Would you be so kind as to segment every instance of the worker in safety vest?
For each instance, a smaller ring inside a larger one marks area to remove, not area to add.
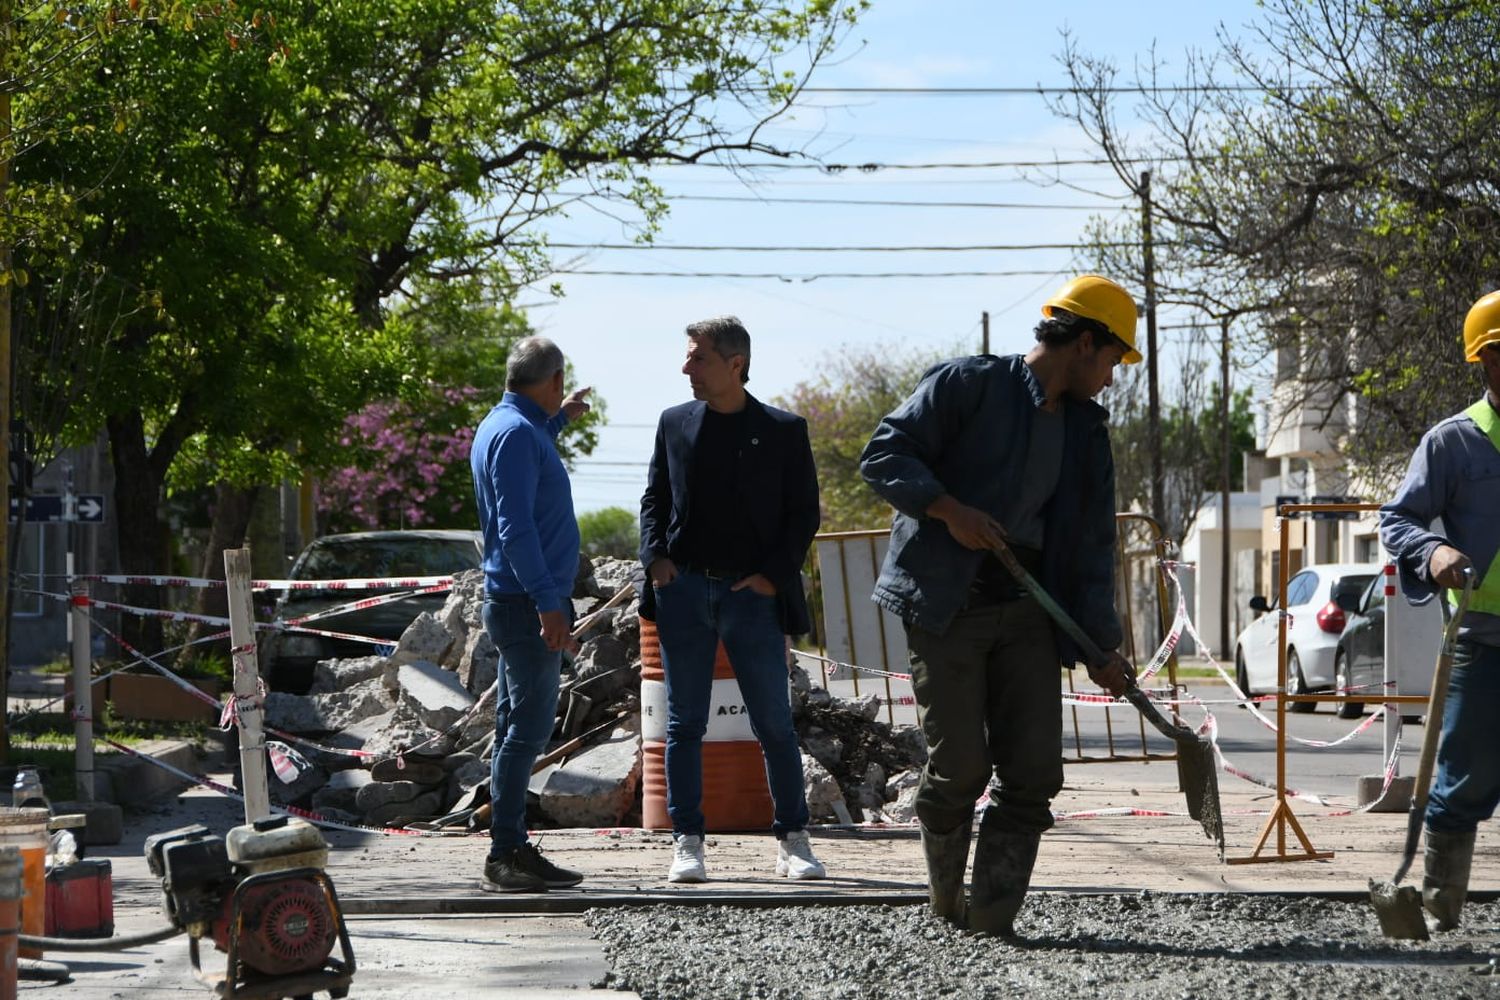
[[[1424,603],[1443,589],[1461,589],[1466,569],[1476,573],[1476,584],[1459,634],[1443,718],[1436,773],[1425,816],[1426,844],[1423,899],[1433,930],[1457,928],[1467,889],[1477,823],[1492,816],[1500,799],[1500,647],[1500,290],[1480,298],[1469,310],[1463,330],[1466,360],[1481,366],[1486,394],[1471,406],[1431,428],[1420,441],[1396,497],[1381,509],[1381,540],[1395,558],[1404,591],[1412,603]],[[1440,518],[1443,535],[1431,530]]]
[[[1028,886],[1042,833],[1054,823],[1049,805],[1063,784],[1059,669],[1088,659],[1066,634],[1058,634],[1041,605],[990,551],[1003,540],[1023,566],[1083,627],[1107,658],[1086,664],[1092,678],[1113,695],[1123,694],[1134,668],[1119,652],[1123,632],[1115,608],[1115,489],[1106,410],[1092,399],[1112,383],[1116,365],[1136,363],[1136,302],[1118,283],[1094,274],[1070,280],[1044,304],[1033,347],[1027,355],[977,356],[944,361],[927,371],[910,397],[882,420],[861,456],[861,472],[867,483],[896,509],[891,541],[872,599],[905,622],[917,708],[929,752],[915,800],[929,880],[932,912],[976,932],[1009,935]],[[988,789],[988,801],[975,842],[971,899],[965,905],[964,880],[975,800]]]

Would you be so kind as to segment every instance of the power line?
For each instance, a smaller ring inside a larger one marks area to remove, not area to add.
[[[829,272],[794,274],[774,272],[655,271],[585,269],[559,269],[551,273],[563,275],[734,279],[768,279],[791,283],[805,283],[823,279],[912,279],[1035,276],[1054,276],[1061,272],[1054,270],[960,271],[932,272]]]
[[[984,209],[1055,210],[1082,210],[1095,211],[1118,210],[1119,206],[1094,204],[1051,204],[1012,202],[939,201],[868,199],[835,199],[792,197],[672,194],[665,197],[670,202],[687,201],[828,205]],[[583,192],[561,192],[570,196],[589,196]]]
[[[664,160],[651,162],[653,166],[697,167],[739,170],[813,170],[831,174],[848,172],[869,173],[886,171],[993,169],[1000,168],[1036,168],[1066,166],[1145,165],[1200,162],[1205,159],[1224,159],[1249,160],[1249,156],[1196,157],[1184,156],[1125,157],[1115,160],[1106,157],[1060,158],[1047,159],[900,163],[868,162],[855,164],[810,162],[762,161],[739,163],[707,160],[695,161]]]
[[[759,245],[594,243],[549,243],[550,248],[576,250],[603,250],[770,253],[793,252],[833,253],[838,252],[890,253],[901,252],[981,252],[1094,249],[1099,247],[1122,248],[1140,248],[1143,244],[1139,241],[1104,241],[1096,243],[983,244],[955,245],[785,245],[781,246]],[[1156,246],[1170,245],[1159,241]]]
[[[1183,85],[1082,87],[1038,84],[1029,86],[955,87],[888,87],[876,86],[854,87],[803,87],[797,93],[804,95],[850,95],[871,94],[917,96],[1013,96],[1102,94],[1107,95],[1190,94],[1287,91],[1312,91],[1332,89],[1330,84],[1300,84],[1271,88],[1257,84],[1205,84]],[[747,91],[769,93],[770,88],[743,88]],[[672,87],[674,92],[690,92],[690,88]]]

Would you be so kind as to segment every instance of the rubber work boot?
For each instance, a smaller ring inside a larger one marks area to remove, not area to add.
[[[972,822],[966,821],[947,833],[936,833],[923,824],[919,827],[929,882],[929,905],[933,914],[960,927],[964,927],[965,915],[964,875],[968,859]]]
[[[1459,927],[1461,910],[1465,902],[1475,842],[1475,832],[1459,833],[1445,833],[1434,831],[1429,828],[1426,832],[1425,871],[1422,891],[1424,907],[1429,915],[1429,928],[1435,931],[1449,931]]]
[[[1013,922],[1023,903],[1039,847],[1040,834],[1008,831],[991,822],[988,816],[981,823],[976,845],[968,915],[968,926],[973,932],[1013,937]]]

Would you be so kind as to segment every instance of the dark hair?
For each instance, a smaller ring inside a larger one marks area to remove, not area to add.
[[[740,376],[741,384],[748,382],[751,356],[750,336],[738,317],[726,315],[692,323],[686,329],[686,336],[695,339],[707,339],[716,353],[726,360],[736,355],[743,356],[744,362]]]
[[[1129,351],[1129,345],[1115,335],[1102,322],[1053,306],[1052,315],[1040,321],[1034,331],[1036,341],[1050,347],[1063,347],[1075,341],[1085,332],[1092,333],[1095,352],[1112,344]]]

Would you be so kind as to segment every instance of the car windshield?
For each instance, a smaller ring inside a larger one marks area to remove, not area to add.
[[[1333,582],[1331,590],[1330,599],[1341,607],[1357,607],[1362,593],[1375,577],[1371,575],[1358,575],[1341,577]]]
[[[478,551],[472,541],[462,538],[397,538],[326,540],[309,549],[295,571],[294,578],[309,580],[414,576],[449,575],[477,567],[480,563]]]

